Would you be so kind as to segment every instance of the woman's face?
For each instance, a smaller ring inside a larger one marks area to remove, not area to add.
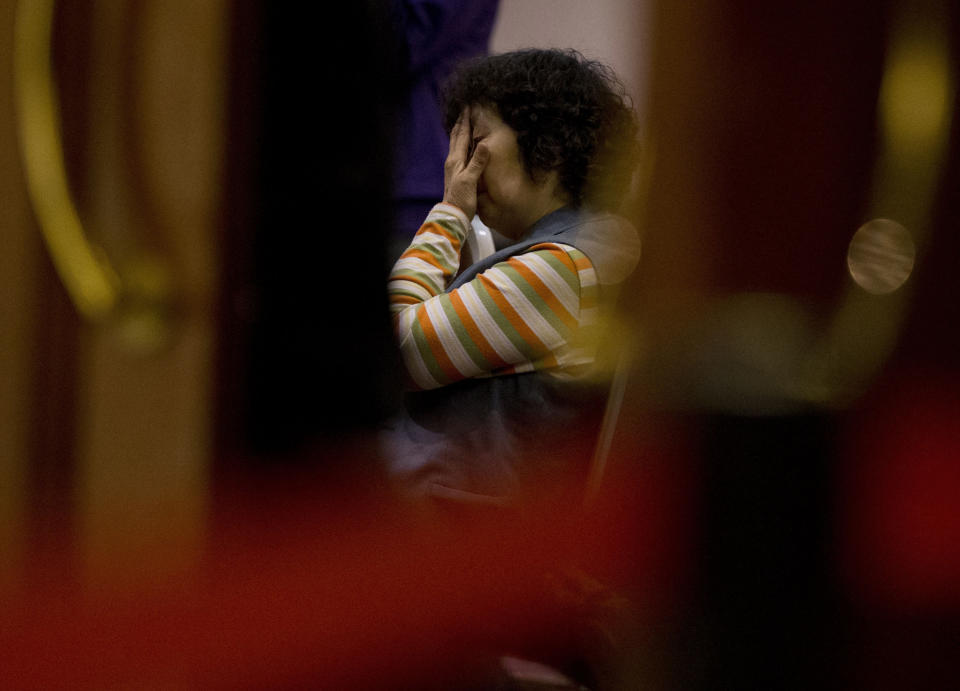
[[[472,137],[471,150],[481,143],[489,150],[489,159],[477,185],[477,213],[484,224],[505,236],[516,239],[522,237],[537,220],[567,203],[555,170],[545,174],[540,182],[533,180],[526,171],[520,157],[515,130],[502,121],[496,110],[488,107],[475,105],[470,108],[470,118]]]

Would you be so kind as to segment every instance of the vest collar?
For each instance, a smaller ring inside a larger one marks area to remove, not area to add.
[[[540,239],[559,234],[573,227],[582,219],[582,210],[569,206],[564,206],[544,216],[535,223],[530,230],[517,244],[523,244],[532,239]]]

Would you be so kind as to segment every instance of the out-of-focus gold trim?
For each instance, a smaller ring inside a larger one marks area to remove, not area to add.
[[[120,280],[101,250],[89,241],[70,194],[65,165],[57,99],[51,64],[51,42],[55,0],[22,0],[17,4],[14,42],[15,102],[19,143],[25,170],[27,188],[46,244],[58,273],[79,312],[90,319],[101,320],[113,313],[120,300]]]
[[[877,110],[880,139],[870,204],[866,219],[891,219],[904,227],[915,244],[918,264],[922,262],[934,216],[934,203],[940,184],[955,103],[957,77],[950,65],[949,4],[943,0],[899,1],[892,6],[891,24]],[[912,296],[910,281],[886,296],[870,294],[851,279],[823,338],[809,360],[807,386],[810,397],[842,407],[855,400],[874,379],[897,344]]]

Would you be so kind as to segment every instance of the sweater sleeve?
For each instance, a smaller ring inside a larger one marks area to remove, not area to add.
[[[464,379],[540,370],[567,371],[592,361],[591,349],[584,337],[596,319],[597,284],[595,272],[587,257],[573,247],[552,243],[543,243],[494,266],[452,292],[446,290],[459,268],[460,249],[470,223],[457,207],[437,204],[390,275],[389,296],[396,334],[412,387],[429,390]]]

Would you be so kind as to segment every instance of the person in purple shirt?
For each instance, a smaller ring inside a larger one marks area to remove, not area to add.
[[[398,36],[406,81],[398,113],[395,133],[393,206],[394,226],[389,249],[390,265],[405,250],[432,207],[443,194],[444,176],[443,167],[450,144],[441,109],[440,90],[455,66],[464,59],[487,53],[500,0],[393,0],[392,19]]]

